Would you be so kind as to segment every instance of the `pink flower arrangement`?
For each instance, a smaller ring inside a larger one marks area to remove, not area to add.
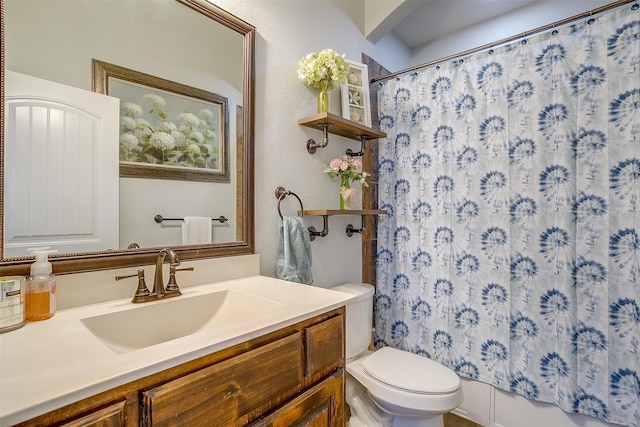
[[[324,172],[327,173],[334,179],[340,178],[340,209],[350,209],[351,199],[355,197],[356,190],[350,187],[350,181],[361,183],[363,187],[367,187],[366,177],[370,175],[362,170],[362,161],[358,158],[345,155],[334,159],[328,164],[324,164]]]
[[[364,188],[368,186],[366,179],[370,174],[362,170],[362,163],[360,159],[356,157],[352,157],[347,155],[343,155],[330,161],[330,163],[324,165],[324,172],[329,174],[334,179],[340,178],[342,183],[346,182],[348,185],[349,181],[361,183]]]

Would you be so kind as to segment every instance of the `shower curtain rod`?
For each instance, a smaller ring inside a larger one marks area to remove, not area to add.
[[[592,16],[628,3],[634,3],[638,4],[638,0],[619,0],[614,2],[588,11],[580,14],[539,27],[538,28],[505,38],[501,40],[480,46],[471,49],[422,64],[414,66],[392,73],[382,76],[370,79],[370,84],[372,84],[415,71],[435,65],[455,58],[472,54],[517,40],[521,38],[529,36],[567,24],[574,21],[590,17]]]

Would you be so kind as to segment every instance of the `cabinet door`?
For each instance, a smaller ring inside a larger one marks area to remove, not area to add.
[[[297,387],[302,382],[302,359],[301,336],[299,332],[247,352],[146,391],[142,392],[142,415],[141,426],[174,426],[205,427],[226,425],[246,413],[266,402]]]
[[[344,371],[341,369],[333,375],[303,393],[266,417],[251,424],[250,427],[335,427],[344,425],[343,403],[344,377]]]

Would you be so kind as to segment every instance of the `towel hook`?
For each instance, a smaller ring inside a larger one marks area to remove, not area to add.
[[[277,207],[280,218],[283,219],[283,216],[281,210],[281,201],[288,195],[293,195],[298,201],[300,205],[300,212],[302,217],[304,211],[303,204],[301,200],[298,195],[290,191],[286,190],[282,187],[277,187],[275,191],[275,195],[278,200],[278,205]]]

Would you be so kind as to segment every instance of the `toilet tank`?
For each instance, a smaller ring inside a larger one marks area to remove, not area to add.
[[[371,341],[374,287],[369,284],[354,284],[350,283],[332,287],[331,289],[342,292],[355,295],[355,298],[346,304],[346,358],[349,359],[367,350]]]

